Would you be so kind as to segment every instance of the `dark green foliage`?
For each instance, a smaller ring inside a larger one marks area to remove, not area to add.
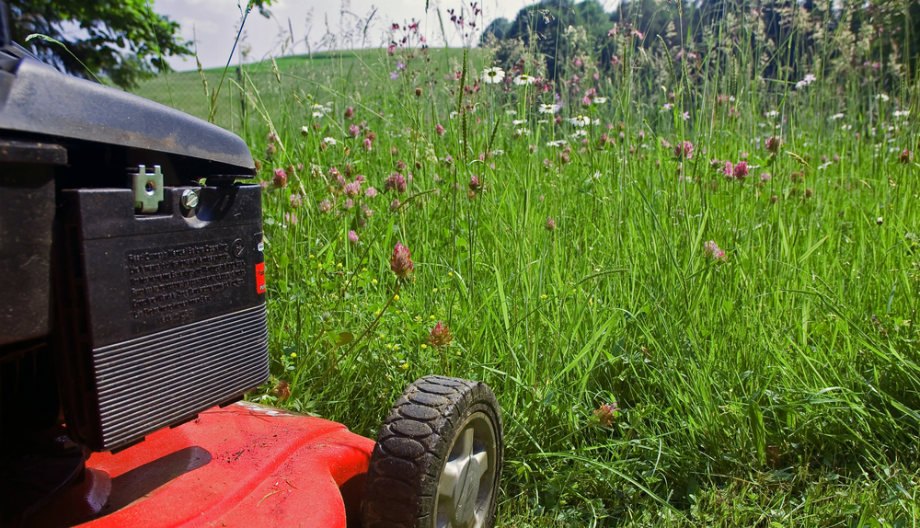
[[[600,44],[600,39],[605,38],[609,27],[609,18],[597,0],[586,0],[577,4],[569,0],[542,0],[544,1],[522,9],[505,33],[504,39],[519,39],[527,46],[533,46],[545,62],[548,76],[555,79],[558,75],[557,64],[562,64],[573,51],[567,44],[565,38],[565,30],[570,26],[583,28],[588,37],[589,43],[595,45]],[[498,56],[499,60],[511,58]]]
[[[480,39],[480,44],[487,44],[494,40],[502,40],[511,27],[511,23],[505,18],[501,17],[492,21],[485,29]]]
[[[565,30],[571,25],[585,30],[590,50],[609,71],[616,56],[627,53],[613,42],[615,34],[638,32],[630,45],[634,49],[663,45],[674,60],[681,49],[706,56],[710,64],[724,66],[738,58],[733,54],[736,47],[762,51],[756,63],[763,78],[800,79],[806,73],[836,75],[829,62],[849,63],[853,68],[877,64],[887,71],[885,83],[890,87],[917,74],[920,51],[920,0],[873,0],[863,6],[845,2],[777,0],[715,0],[700,2],[676,1],[638,0],[624,1],[611,13],[606,13],[596,0],[575,3],[571,0],[544,0],[521,10],[510,26],[502,19],[484,43],[500,41],[495,58],[505,67],[513,66],[515,46],[507,45],[508,41],[516,39],[526,48],[534,50],[543,59],[548,77],[557,80],[563,72],[556,66],[571,58],[572,46]],[[868,44],[857,51],[854,46],[860,39]]]

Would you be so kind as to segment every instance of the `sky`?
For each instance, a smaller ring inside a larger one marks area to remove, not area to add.
[[[390,24],[409,22],[413,17],[420,22],[420,29],[431,46],[444,46],[436,10],[441,10],[449,45],[458,46],[462,44],[460,36],[454,30],[446,13],[447,9],[469,8],[469,2],[457,0],[429,0],[429,8],[426,14],[425,0],[275,0],[270,8],[273,17],[266,19],[255,10],[251,12],[245,24],[242,43],[232,59],[234,65],[243,57],[243,62],[259,61],[269,57],[329,50],[385,46],[389,41],[388,36]],[[206,68],[222,66],[228,61],[241,18],[240,4],[246,4],[245,0],[153,0],[154,11],[180,23],[182,38],[195,42],[199,59]],[[476,23],[483,28],[496,18],[503,17],[512,20],[520,9],[535,2],[531,0],[479,0],[483,20]],[[195,69],[195,57],[169,59],[170,65],[180,71]],[[366,34],[362,29],[370,18]]]

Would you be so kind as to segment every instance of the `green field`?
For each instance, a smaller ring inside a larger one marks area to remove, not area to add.
[[[372,438],[402,387],[424,374],[440,373],[486,381],[497,394],[504,413],[506,454],[498,526],[917,526],[920,518],[920,319],[920,166],[918,85],[843,74],[795,86],[801,79],[765,79],[727,68],[705,72],[691,85],[674,77],[657,80],[630,73],[593,79],[588,71],[566,89],[482,81],[489,51],[396,49],[296,57],[230,71],[216,102],[215,121],[245,137],[262,169],[273,379],[251,398],[334,419]],[[138,92],[207,118],[210,106],[197,71],[150,80]],[[397,241],[410,249],[415,268],[409,280],[398,280],[389,265]],[[449,346],[433,347],[427,338],[438,320],[456,336]],[[407,192],[385,188],[394,172],[406,179]],[[591,86],[606,100],[580,101]],[[208,89],[217,87],[220,72],[208,71]]]

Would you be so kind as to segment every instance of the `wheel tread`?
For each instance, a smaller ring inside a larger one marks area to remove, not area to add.
[[[382,425],[369,465],[363,511],[365,527],[387,526],[412,527],[431,526],[430,510],[434,507],[438,477],[452,439],[443,440],[441,432],[453,431],[463,409],[469,408],[471,403],[479,401],[487,402],[495,421],[498,448],[501,452],[501,418],[497,403],[490,390],[483,383],[436,375],[429,375],[417,380],[400,396]],[[500,468],[496,468],[496,491]]]

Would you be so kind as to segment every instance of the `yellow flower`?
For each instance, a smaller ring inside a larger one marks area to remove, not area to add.
[[[430,321],[431,320],[435,320],[435,314],[434,316],[433,314],[429,316]]]
[[[542,300],[544,300],[548,298],[549,297],[545,294],[542,294],[541,297]]]
[[[402,363],[400,366],[400,367],[402,370],[406,370],[409,368],[409,364],[407,363]]]
[[[341,268],[342,267],[342,263],[340,262],[336,264],[337,269],[338,268]]]
[[[434,293],[437,293],[439,291],[438,288],[437,289],[436,287],[432,289],[433,294]]]
[[[371,283],[374,285],[377,285],[378,283],[377,279],[372,279]]]
[[[448,277],[453,277],[453,273],[452,272],[448,272]]]
[[[393,298],[395,300],[393,301],[397,301],[401,298],[400,297],[398,294],[395,294]]]
[[[297,356],[296,352],[292,352],[290,355],[291,358],[296,358]]]
[[[427,349],[427,345],[423,343],[423,344],[420,345],[421,349]]]

